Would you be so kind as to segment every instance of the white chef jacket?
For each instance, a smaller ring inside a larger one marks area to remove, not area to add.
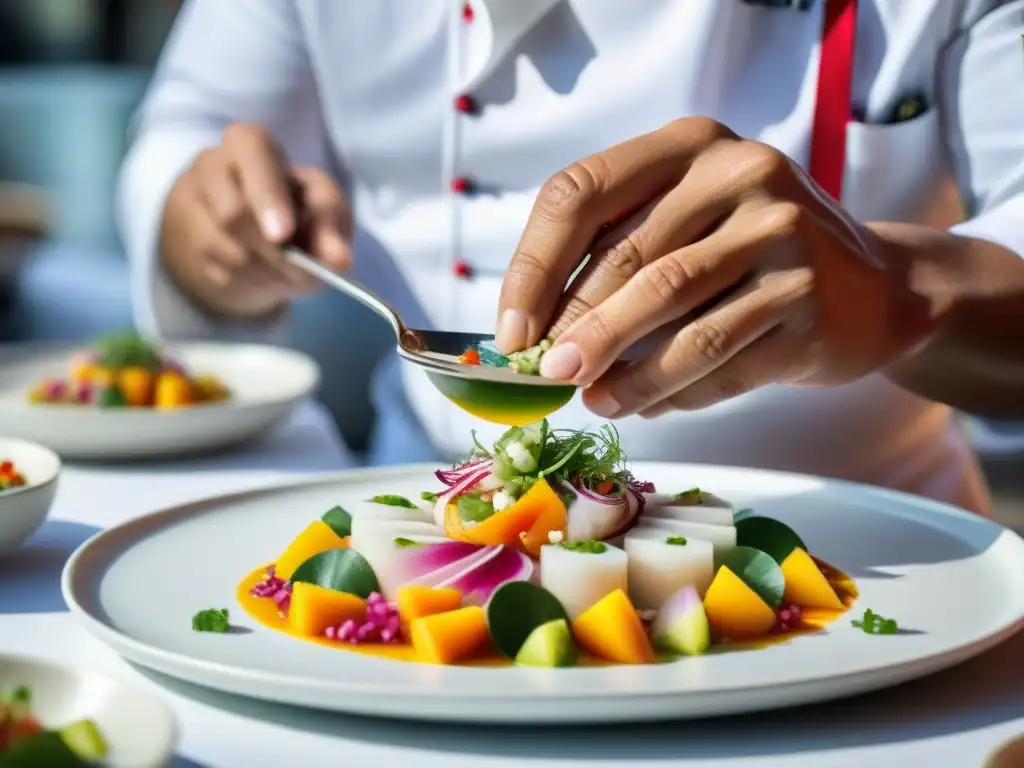
[[[469,331],[492,330],[503,271],[513,253],[540,184],[570,162],[686,115],[711,116],[745,136],[767,142],[807,166],[824,2],[817,0],[807,12],[726,0],[473,0],[467,7],[457,0],[193,0],[184,7],[139,114],[120,186],[120,222],[133,268],[134,296],[139,326],[167,337],[266,335],[274,330],[217,326],[180,295],[164,273],[156,251],[165,194],[200,150],[217,144],[226,125],[243,120],[266,125],[293,161],[331,168],[348,192],[357,218],[356,277],[393,300],[414,324]],[[860,0],[851,98],[859,121],[849,125],[842,202],[859,219],[925,222],[994,241],[1024,255],[1024,0]],[[649,422],[630,417],[617,423],[630,458],[704,462],[804,471],[910,490],[984,512],[989,501],[970,450],[944,406],[924,401],[876,375],[834,390],[768,387],[699,412],[670,414]],[[464,453],[470,430],[483,425],[444,400],[415,369],[404,369],[409,398],[437,447],[453,455]],[[554,417],[559,426],[594,426],[598,421],[577,399]],[[911,96],[923,96],[926,111],[909,121],[892,122],[895,107]],[[458,95],[470,95],[476,107],[465,113],[453,105]],[[459,260],[472,267],[469,279],[452,272]],[[958,190],[973,217],[961,224]]]

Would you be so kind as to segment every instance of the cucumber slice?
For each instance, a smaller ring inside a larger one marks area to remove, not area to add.
[[[79,758],[91,762],[101,761],[107,754],[109,750],[108,744],[94,721],[86,719],[68,725],[60,729],[58,733],[64,742]]]
[[[504,584],[494,592],[487,607],[488,627],[495,647],[508,658],[515,659],[527,639],[536,628],[553,621],[562,620],[568,622],[568,617],[564,608],[557,598],[544,588],[525,581],[512,581]]]
[[[0,755],[0,768],[88,768],[89,763],[80,757],[68,746],[59,733],[52,731],[44,731],[33,736],[20,741],[4,754]]]

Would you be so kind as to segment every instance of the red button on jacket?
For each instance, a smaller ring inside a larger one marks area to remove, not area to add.
[[[474,113],[476,110],[476,103],[472,97],[464,94],[456,97],[454,101],[454,106],[457,111],[464,113]]]

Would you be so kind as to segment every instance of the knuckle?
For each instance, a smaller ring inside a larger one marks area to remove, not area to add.
[[[653,261],[642,268],[637,275],[660,300],[666,303],[671,303],[679,299],[683,293],[696,277],[693,268],[686,265],[682,260],[672,257],[664,257]]]
[[[227,145],[256,142],[263,143],[270,143],[270,137],[265,127],[258,124],[243,122],[233,122],[224,131],[222,144]]]
[[[791,201],[784,201],[766,208],[761,217],[761,225],[766,235],[772,239],[788,239],[798,235],[803,228],[807,220],[808,213],[802,206]]]
[[[553,220],[572,220],[578,217],[592,200],[599,188],[597,180],[591,171],[581,162],[576,162],[553,176],[543,185],[538,196],[538,204],[542,212]]]
[[[725,361],[731,354],[733,343],[732,336],[718,325],[705,319],[698,319],[689,326],[689,343],[706,361],[717,364]]]
[[[596,347],[607,350],[615,348],[619,338],[619,334],[614,327],[609,321],[605,314],[600,311],[595,311],[590,313],[585,324],[588,334],[595,343]]]
[[[643,364],[634,364],[626,367],[623,384],[623,388],[629,392],[629,398],[640,404],[654,403],[662,399],[663,393],[661,383],[657,381],[649,367]]]
[[[612,245],[603,247],[599,251],[599,269],[606,272],[612,272],[618,277],[629,279],[638,273],[644,267],[644,258],[635,233],[631,233],[617,239]]]
[[[556,338],[566,331],[571,325],[591,311],[592,307],[587,301],[576,295],[570,295],[566,299],[557,320],[551,327],[550,334],[553,338]]]
[[[698,116],[679,118],[666,125],[666,129],[676,135],[685,137],[698,146],[706,147],[723,140],[735,138],[735,134],[723,124],[709,117]]]
[[[787,172],[789,168],[789,162],[785,155],[769,145],[754,141],[744,141],[741,146],[745,165],[749,175],[753,181],[762,185],[766,185],[776,180]]]
[[[515,253],[506,270],[506,281],[519,283],[526,282],[533,282],[546,276],[547,270],[543,261],[530,251],[520,250]]]

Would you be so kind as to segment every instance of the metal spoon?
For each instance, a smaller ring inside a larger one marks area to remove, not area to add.
[[[559,408],[571,399],[577,387],[541,377],[517,373],[511,369],[460,363],[458,357],[483,342],[493,341],[493,335],[416,329],[409,328],[394,307],[357,282],[325,266],[297,248],[289,247],[283,250],[286,261],[363,304],[386,320],[395,331],[398,353],[401,358],[424,369],[435,386],[447,397],[465,409],[484,419],[501,423],[529,423]],[[500,419],[495,417],[495,408],[503,413]]]

